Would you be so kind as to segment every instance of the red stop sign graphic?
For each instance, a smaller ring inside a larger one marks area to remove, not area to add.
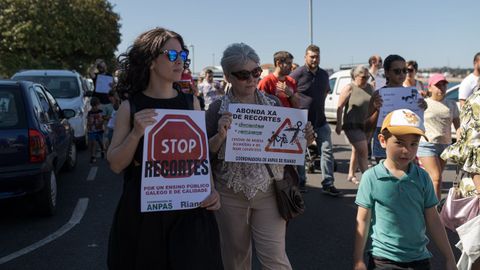
[[[203,160],[207,159],[207,149],[206,137],[202,129],[187,115],[181,115],[167,114],[153,127],[148,136],[148,152],[147,159],[150,161],[158,161],[187,160]]]

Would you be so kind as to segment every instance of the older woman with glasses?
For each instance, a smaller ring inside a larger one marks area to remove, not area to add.
[[[349,168],[348,181],[356,184],[360,183],[355,176],[358,165],[362,173],[368,168],[368,137],[365,132],[365,121],[368,111],[368,107],[373,91],[373,87],[368,82],[369,76],[369,72],[367,67],[360,65],[351,70],[352,83],[348,84],[342,89],[337,106],[337,116],[336,133],[340,135],[342,129],[352,146]],[[343,114],[344,109],[345,113]]]
[[[427,91],[425,91],[425,87],[423,83],[420,81],[416,79],[416,77],[418,70],[418,64],[415,60],[411,60],[406,62],[407,70],[406,78],[402,85],[405,87],[416,87],[418,91],[421,95],[425,97],[427,95]]]
[[[221,62],[226,80],[231,84],[231,90],[224,96],[210,105],[206,115],[207,131],[212,162],[212,169],[216,186],[222,201],[222,207],[217,213],[217,221],[219,226],[223,260],[225,269],[251,269],[252,249],[252,237],[256,248],[257,256],[263,269],[292,269],[285,250],[286,221],[281,217],[278,211],[273,184],[274,179],[269,175],[265,164],[242,163],[225,161],[225,149],[227,132],[232,122],[232,115],[228,112],[229,104],[237,103],[273,106],[280,106],[279,100],[272,96],[265,95],[257,89],[258,81],[262,70],[259,65],[260,59],[254,50],[249,46],[243,43],[235,43],[227,47],[223,54]],[[275,179],[281,179],[283,175],[283,165],[270,165]],[[314,138],[313,128],[308,123],[305,135],[308,142],[312,142]]]

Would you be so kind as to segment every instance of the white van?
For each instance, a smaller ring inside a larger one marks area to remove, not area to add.
[[[32,81],[44,85],[56,99],[62,109],[71,109],[75,111],[75,116],[69,119],[68,120],[74,131],[75,140],[81,148],[86,148],[87,132],[86,126],[87,122],[87,116],[89,107],[90,97],[92,93],[88,87],[85,81],[80,74],[74,71],[66,70],[28,70],[24,71],[20,71],[12,76],[12,80],[21,80]]]
[[[342,89],[348,84],[352,82],[350,74],[350,69],[346,70],[341,70],[333,74],[329,77],[330,91],[326,98],[325,103],[325,114],[328,121],[332,121],[336,122],[337,118],[337,106],[340,94]]]

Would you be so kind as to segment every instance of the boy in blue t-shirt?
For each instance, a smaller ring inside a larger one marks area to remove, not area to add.
[[[413,161],[416,155],[420,137],[424,136],[424,128],[422,119],[415,113],[407,109],[400,109],[389,113],[384,120],[379,138],[382,147],[386,149],[386,159],[363,174],[355,202],[358,206],[356,233],[354,251],[354,269],[429,269],[431,254],[426,247],[429,240],[426,236],[426,230],[446,259],[446,269],[456,269],[455,260],[443,226],[439,218],[436,208],[438,201],[434,192],[433,185],[427,172],[417,166]],[[367,239],[371,240],[367,249],[369,257],[368,268],[363,259]]]

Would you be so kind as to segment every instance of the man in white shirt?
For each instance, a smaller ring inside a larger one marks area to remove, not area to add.
[[[470,96],[477,85],[480,77],[480,52],[474,56],[474,69],[473,73],[469,74],[461,83],[459,89],[459,97],[460,107],[463,107],[463,105],[466,99]]]
[[[199,93],[202,94],[205,102],[205,110],[207,110],[210,104],[217,99],[224,95],[225,93],[219,82],[214,81],[213,71],[210,69],[206,69],[205,72],[205,77],[203,81],[198,87]]]
[[[369,65],[369,69],[370,77],[368,81],[368,83],[370,83],[374,89],[378,89],[383,87],[386,83],[384,72],[382,68],[382,58],[378,55],[374,55],[370,57],[368,61]]]

